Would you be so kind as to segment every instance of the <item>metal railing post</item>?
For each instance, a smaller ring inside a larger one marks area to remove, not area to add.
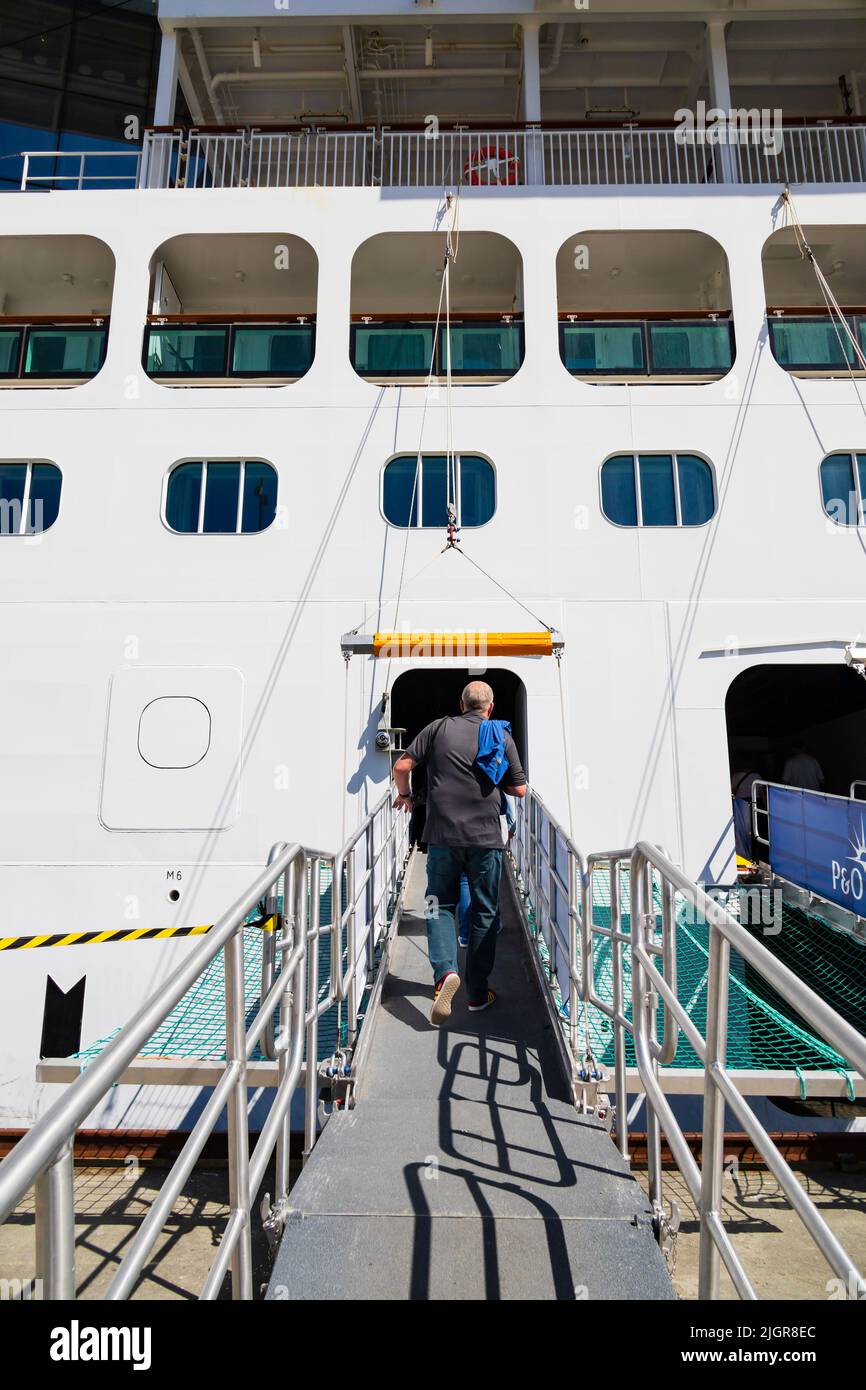
[[[236,930],[225,945],[226,1060],[235,1065],[237,1075],[229,1094],[227,1106],[230,1220],[224,1239],[229,1239],[233,1219],[240,1224],[240,1231],[231,1258],[233,1299],[252,1299],[252,1276],[248,1126],[244,972],[242,930]]]
[[[645,862],[631,886],[631,919],[632,933],[637,943],[649,954],[653,946],[654,932],[650,924],[654,919],[653,888],[653,870],[650,862]],[[661,1129],[657,1113],[647,1093],[645,1097],[648,1175],[651,1204],[658,1215],[662,1212],[663,1188],[661,1157]],[[657,1052],[657,996],[637,957],[637,953],[633,952],[632,972],[637,972],[639,984],[639,1006],[643,1011],[653,1073],[657,1077],[658,1071]]]
[[[345,859],[348,918],[347,916],[347,972],[349,979],[348,996],[346,1001],[347,1007],[347,1022],[348,1036],[350,1040],[354,1037],[357,1025],[357,1016],[354,981],[354,971],[356,947],[355,861],[355,846],[353,846]],[[341,955],[337,956],[342,969]]]
[[[280,937],[286,909],[288,905],[286,898],[287,882],[284,878],[284,913],[279,913],[279,878],[272,885],[265,898],[264,909],[265,918],[273,918],[274,925],[272,931],[263,933],[261,969],[261,998],[264,999],[274,982],[277,945]],[[273,1018],[269,1018],[260,1045],[265,1056],[270,1060],[276,1060]],[[269,866],[288,848],[284,842],[278,842],[270,850],[267,862]]]
[[[614,859],[610,864],[610,921],[613,934],[611,941],[612,961],[612,1007],[614,1015],[615,1081],[617,1111],[616,1116],[617,1147],[624,1158],[629,1158],[627,1073],[626,1068],[625,1028],[620,1020],[624,1013],[623,970],[621,904],[621,890],[619,861]]]
[[[282,954],[281,972],[287,968],[289,955],[300,937],[304,937],[307,926],[307,888],[306,859],[291,863],[284,879],[284,925],[289,924],[289,936]],[[280,1029],[279,1040],[275,1045],[278,1056],[279,1081],[283,1080],[290,1066],[292,1049],[290,1040],[294,1035],[295,1009],[305,1010],[306,992],[303,981],[299,992],[295,981],[291,981],[287,991],[281,992],[279,1008]],[[290,1118],[288,1114],[280,1121],[275,1147],[275,1204],[287,1195],[290,1184]]]
[[[321,880],[319,855],[310,859],[310,919],[307,939],[306,1046],[305,1103],[305,1122],[303,1162],[307,1161],[314,1145],[316,1136],[318,1089],[318,1019],[320,912]],[[337,914],[336,887],[332,876],[332,912]],[[331,965],[332,983],[335,975],[334,961]],[[339,971],[339,959],[335,967]]]
[[[372,969],[374,960],[377,907],[377,881],[380,870],[376,854],[375,831],[376,819],[374,815],[370,820],[367,828],[365,840],[366,846],[366,871],[368,876],[365,893],[365,933],[366,937],[365,954],[366,971],[368,975]]]
[[[73,1136],[66,1140],[54,1159],[38,1178],[35,1185],[36,1244],[36,1276],[41,1280],[45,1298],[52,1301],[64,1301],[75,1299],[75,1241]]]
[[[573,1058],[578,1061],[579,1056],[578,1035],[579,993],[575,976],[578,972],[577,951],[578,931],[581,935],[581,966],[580,973],[585,991],[587,979],[587,953],[584,932],[584,878],[581,872],[580,886],[576,895],[576,877],[580,870],[580,866],[570,846],[567,849],[568,875],[568,903],[569,985],[568,996],[570,1045]],[[580,918],[575,922],[576,896],[581,904]]]
[[[699,1299],[718,1299],[720,1288],[720,1253],[712,1231],[721,1219],[724,1152],[724,1095],[716,1083],[716,1072],[724,1070],[726,1062],[730,949],[728,941],[716,925],[710,924],[708,989],[707,1050],[704,1085],[699,1261]]]

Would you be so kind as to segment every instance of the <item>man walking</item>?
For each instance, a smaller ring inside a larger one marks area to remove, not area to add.
[[[430,1022],[438,1026],[450,1015],[452,1001],[461,983],[457,968],[456,914],[462,873],[468,877],[471,905],[471,926],[466,961],[470,1012],[481,1011],[496,1001],[488,982],[496,952],[496,927],[503,846],[500,818],[501,792],[517,797],[525,796],[526,782],[514,741],[499,720],[484,730],[493,710],[493,691],[484,681],[471,681],[462,692],[459,715],[436,720],[420,732],[392,768],[398,794],[393,806],[411,812],[410,773],[421,764],[427,772],[427,932],[429,957],[434,979],[434,1001]]]

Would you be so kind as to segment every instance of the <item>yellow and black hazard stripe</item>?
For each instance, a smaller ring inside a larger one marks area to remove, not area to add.
[[[0,937],[0,950],[32,949],[54,946],[66,946],[92,944],[107,942],[123,942],[198,936],[205,934],[212,929],[213,924],[188,927],[144,928],[117,928],[100,931],[85,931],[28,936]],[[253,919],[246,925],[257,927],[265,931],[274,931],[275,917]]]

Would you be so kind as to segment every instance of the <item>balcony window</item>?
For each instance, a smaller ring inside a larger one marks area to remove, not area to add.
[[[424,324],[395,324],[357,325],[352,328],[351,358],[353,367],[361,376],[425,376],[429,374],[433,360],[434,323]]]
[[[646,369],[642,324],[635,323],[575,323],[561,325],[561,352],[563,361],[569,371],[575,374],[644,374]]]
[[[375,379],[426,378],[432,370],[434,376],[446,377],[448,369],[447,335],[443,324],[435,333],[435,321],[424,323],[355,324],[351,331],[351,358],[353,367],[362,376]],[[495,319],[488,322],[451,323],[451,375],[456,378],[501,378],[513,375],[519,370],[523,355],[523,324]]]
[[[682,320],[659,321],[651,320],[626,323],[601,321],[563,323],[560,327],[561,356],[565,366],[573,375],[629,377],[690,376],[708,378],[721,377],[730,370],[733,362],[733,339],[731,322],[708,319],[693,322]]]
[[[423,455],[420,462],[414,454],[394,458],[385,466],[382,489],[382,510],[387,521],[394,526],[430,528],[445,527],[448,522],[448,471],[446,455]],[[479,456],[464,454],[457,456],[455,473],[457,525],[474,528],[483,525],[492,518],[496,507],[495,470],[487,460]]]
[[[790,371],[809,373],[847,372],[849,368],[861,370],[853,345],[840,322],[826,314],[807,317],[782,317],[773,315],[768,318],[770,341],[774,357],[779,365]],[[852,333],[858,335],[862,352],[866,346],[866,324],[863,319],[845,318]]]
[[[277,475],[272,466],[261,460],[205,460],[180,463],[172,469],[167,479],[164,514],[166,523],[171,530],[185,534],[235,534],[261,532],[272,524],[276,513]]]
[[[683,454],[618,455],[606,460],[601,469],[601,497],[603,514],[616,525],[624,527],[689,527],[705,525],[715,513],[715,490],[712,470],[707,462],[697,455]]]
[[[52,463],[41,461],[0,461],[0,536],[40,534],[54,524],[58,516],[62,480],[60,470]]]
[[[517,372],[521,364],[523,353],[523,323],[504,321],[486,323],[472,323],[452,324],[450,332],[451,356],[451,370],[453,375],[483,375],[510,376]],[[447,345],[443,333],[440,356],[440,370],[443,375],[447,370]]]
[[[732,323],[711,319],[692,322],[662,322],[652,321],[647,324],[649,347],[650,373],[654,374],[679,373],[697,375],[723,375],[731,369],[733,362]]]
[[[0,377],[7,378],[14,378],[18,376],[23,328],[17,327],[0,329]]]
[[[832,454],[823,460],[820,470],[823,506],[828,516],[840,525],[853,526],[866,526],[866,502],[866,453],[844,453]]]
[[[146,331],[144,360],[145,370],[149,376],[160,379],[178,378],[219,379],[225,378],[290,379],[302,376],[312,366],[315,332],[313,324],[270,325],[266,324],[227,324],[217,325],[149,325]]]
[[[58,326],[30,328],[26,332],[23,365],[21,373],[22,379],[55,379],[72,378],[83,380],[95,376],[103,363],[107,339],[106,326]]]

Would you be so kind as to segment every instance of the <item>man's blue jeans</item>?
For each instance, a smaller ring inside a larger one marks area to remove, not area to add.
[[[503,850],[435,845],[430,844],[427,855],[427,933],[429,958],[436,983],[449,971],[457,971],[456,915],[460,894],[460,875],[465,872],[469,882],[471,905],[471,926],[466,961],[466,983],[470,1001],[480,1001],[486,997],[489,975],[493,967],[496,949],[496,924]]]
[[[458,907],[458,944],[468,943],[471,926],[471,896],[467,874],[461,873],[459,902]],[[494,924],[497,935],[501,932],[501,915],[498,907]]]

